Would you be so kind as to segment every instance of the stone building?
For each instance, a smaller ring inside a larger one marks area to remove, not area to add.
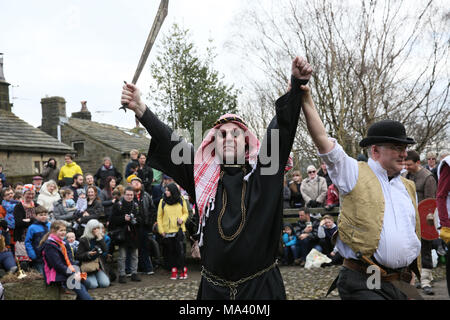
[[[42,172],[44,163],[51,157],[55,158],[59,165],[64,163],[64,155],[74,151],[71,147],[59,141],[53,137],[34,127],[16,116],[12,111],[12,105],[9,99],[9,84],[5,79],[3,69],[3,58],[0,54],[0,163],[7,178],[7,182],[11,184],[19,181],[25,183],[31,183],[32,177]]]
[[[98,169],[102,164],[105,156],[110,157],[114,166],[123,174],[124,174],[126,164],[130,161],[129,151],[135,148],[141,152],[147,152],[151,140],[145,136],[139,128],[132,129],[122,128],[112,125],[100,123],[91,120],[91,114],[87,107],[87,101],[81,101],[82,106],[80,112],[75,112],[68,118],[66,114],[66,102],[64,98],[60,97],[49,97],[41,99],[42,111],[42,124],[40,129],[56,138],[74,149],[76,153],[75,161],[82,169],[84,173],[90,173],[95,174]],[[118,112],[118,116],[122,115]]]

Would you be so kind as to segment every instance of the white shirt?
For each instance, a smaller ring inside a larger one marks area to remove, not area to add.
[[[381,167],[380,163],[369,158],[368,164],[380,182],[385,202],[383,225],[377,250],[374,254],[375,259],[381,264],[387,267],[395,269],[405,267],[409,265],[420,255],[421,243],[417,236],[415,231],[416,223],[416,215],[414,206],[406,189],[399,175],[393,178],[389,181],[387,171]],[[328,153],[319,155],[328,167],[328,172],[332,181],[338,189],[341,196],[350,192],[356,185],[358,178],[358,165],[356,160],[348,156],[335,139],[329,138],[335,145],[333,149]],[[336,245],[341,255],[345,258],[357,259],[356,254],[345,244],[338,237]]]

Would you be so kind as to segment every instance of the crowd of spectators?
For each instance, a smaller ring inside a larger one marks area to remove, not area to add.
[[[132,149],[130,153],[131,159],[122,174],[109,157],[105,158],[95,174],[85,173],[70,154],[65,156],[65,163],[60,169],[54,157],[48,160],[41,175],[33,177],[29,182],[9,184],[0,164],[0,269],[7,273],[16,273],[18,269],[29,270],[34,269],[42,274],[48,283],[66,280],[72,273],[84,279],[82,288],[75,291],[79,299],[91,299],[88,291],[100,287],[107,287],[117,278],[119,283],[126,283],[128,277],[132,281],[141,281],[139,274],[151,275],[157,267],[163,266],[170,274],[170,279],[186,279],[188,275],[184,259],[186,254],[185,235],[188,210],[192,208],[189,197],[170,177],[146,164],[147,155]],[[342,264],[342,258],[333,244],[337,228],[335,217],[326,213],[339,205],[339,192],[328,175],[326,163],[321,163],[319,171],[312,165],[307,167],[305,179],[299,170],[286,173],[284,184],[284,208],[298,208],[298,221],[284,224],[280,239],[282,263],[304,266],[308,253],[314,248],[331,259],[331,263],[325,265]],[[437,167],[436,154],[427,153],[427,167],[433,173]],[[323,216],[316,213],[321,207]],[[69,271],[62,272],[62,265]]]
[[[156,267],[162,267],[168,270],[171,279],[186,279],[188,275],[184,259],[186,247],[184,234],[186,230],[185,224],[191,207],[186,193],[168,176],[146,165],[146,155],[132,149],[131,160],[122,174],[119,168],[115,167],[109,157],[105,158],[95,174],[85,173],[70,154],[65,155],[65,164],[59,168],[55,158],[50,158],[45,164],[42,174],[22,183],[9,184],[0,164],[0,267],[2,274],[34,270],[42,274],[47,284],[57,283],[67,291],[74,290],[78,299],[91,299],[88,290],[108,286],[118,278],[118,283],[126,283],[128,278],[136,282],[142,281],[139,274],[153,275]],[[66,285],[72,275],[82,283],[82,287],[74,289]]]

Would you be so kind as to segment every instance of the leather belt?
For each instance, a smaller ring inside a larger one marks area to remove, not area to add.
[[[401,280],[409,283],[412,278],[412,273],[406,268],[396,269],[392,269],[386,268],[377,264],[374,265],[378,266],[382,272],[387,270],[391,273],[381,272],[381,280],[384,281],[389,282],[397,280]],[[347,268],[367,275],[367,269],[370,265],[358,260],[352,259],[344,259],[343,266]]]

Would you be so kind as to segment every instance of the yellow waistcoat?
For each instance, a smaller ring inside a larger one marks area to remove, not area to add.
[[[359,173],[356,185],[351,192],[341,197],[341,208],[338,220],[339,238],[356,253],[360,252],[364,256],[371,257],[375,252],[378,247],[381,232],[383,224],[385,202],[380,182],[375,174],[366,162],[358,162]],[[400,178],[405,186],[414,206],[416,214],[416,233],[419,240],[421,239],[420,226],[420,219],[416,199],[416,192],[414,182],[402,177]],[[420,256],[417,258],[419,269],[421,265]]]

